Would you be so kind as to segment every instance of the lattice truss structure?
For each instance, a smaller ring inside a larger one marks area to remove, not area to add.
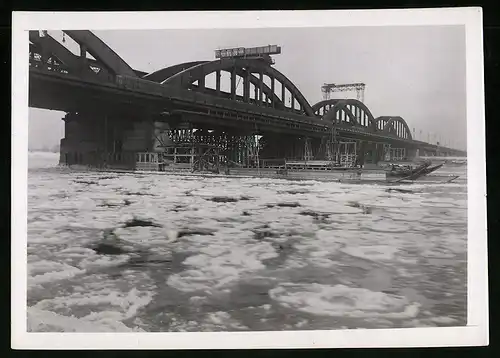
[[[356,91],[358,101],[364,102],[364,93],[366,85],[363,83],[339,84],[327,84],[325,83],[322,87],[323,96],[324,100],[329,100],[331,97],[331,93],[336,92],[345,92]]]
[[[161,151],[164,148],[175,146],[190,148],[197,151],[200,147],[210,146],[206,148],[216,148],[221,162],[228,162],[231,164],[238,164],[251,165],[255,164],[258,159],[259,151],[259,136],[252,135],[240,136],[222,132],[193,129],[165,129],[156,131],[155,138],[157,143],[156,147]]]

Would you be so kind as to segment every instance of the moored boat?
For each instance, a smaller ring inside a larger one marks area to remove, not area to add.
[[[409,181],[417,180],[428,175],[436,171],[442,167],[444,163],[432,166],[432,162],[428,161],[424,161],[424,162],[416,166],[408,165],[400,166],[392,164],[390,168],[387,172],[387,176],[388,178],[404,180],[411,180]]]
[[[467,163],[467,161],[465,160],[448,160],[445,162],[446,166],[455,167],[465,166]]]
[[[420,180],[429,182],[429,180],[424,179],[427,175],[439,169],[442,165],[431,166],[428,161],[414,167],[407,165],[393,165],[390,170],[374,164],[361,167],[348,167],[336,166],[331,161],[303,160],[288,161],[283,159],[262,160],[253,165],[247,166],[229,161],[207,160],[203,162],[194,160],[190,163],[174,163],[163,161],[157,156],[145,156],[139,155],[140,161],[149,158],[150,162],[146,163],[138,163],[135,169],[125,172],[140,172],[144,174],[164,174],[177,175],[234,177],[249,178],[254,177],[293,180],[310,180],[362,184],[366,183],[377,184],[389,184],[406,183]],[[444,182],[455,179],[451,176],[430,177],[430,182],[438,181]]]

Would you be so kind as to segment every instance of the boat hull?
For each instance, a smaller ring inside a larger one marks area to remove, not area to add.
[[[218,172],[202,171],[194,171],[189,165],[181,166],[164,166],[160,169],[141,168],[131,169],[111,168],[89,169],[93,170],[120,173],[140,173],[149,175],[153,174],[164,175],[177,175],[230,177],[253,178],[251,177],[291,180],[310,180],[331,182],[352,183],[359,183],[390,184],[420,182],[445,182],[453,179],[453,176],[433,176],[422,175],[417,178],[400,178],[396,177],[389,171],[379,168],[346,168],[334,167],[315,162],[306,163],[287,163],[287,168],[280,166],[263,168],[249,167],[220,168]]]

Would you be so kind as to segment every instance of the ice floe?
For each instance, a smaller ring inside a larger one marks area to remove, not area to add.
[[[317,315],[323,315],[343,317],[377,317],[402,319],[415,317],[418,313],[420,304],[409,302],[405,297],[392,295],[379,292],[374,292],[367,289],[361,288],[348,287],[344,285],[329,286],[317,284],[283,284],[269,291],[271,298],[275,300],[285,307]]]
[[[402,191],[388,191],[389,186],[353,185],[308,181],[301,182],[260,178],[228,178],[209,176],[96,173],[57,167],[59,154],[30,153],[28,179],[28,322],[30,331],[62,331],[95,332],[156,330],[193,331],[250,329],[252,322],[240,321],[239,307],[252,307],[256,325],[263,324],[271,330],[376,327],[387,328],[466,324],[466,312],[456,303],[436,302],[424,297],[466,298],[467,187],[465,183],[401,185]],[[175,296],[178,312],[159,312],[149,307],[162,307],[162,301]],[[240,289],[253,284],[261,290],[258,294]],[[418,294],[404,295],[406,287],[413,287]],[[163,315],[164,320],[156,320],[156,315]],[[431,305],[441,303],[439,310]],[[419,312],[425,304],[425,314]]]

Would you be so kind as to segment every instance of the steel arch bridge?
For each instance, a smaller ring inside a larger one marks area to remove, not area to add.
[[[407,123],[403,118],[395,116],[374,117],[370,110],[360,101],[353,99],[331,99],[311,105],[292,80],[263,59],[247,58],[228,58],[211,61],[192,61],[170,66],[148,73],[134,69],[105,43],[89,30],[63,30],[62,33],[78,45],[80,53],[76,55],[48,32],[29,31],[30,69],[30,106],[72,112],[84,111],[89,107],[97,107],[94,102],[109,100],[124,106],[141,103],[147,103],[158,112],[167,107],[190,118],[195,115],[205,118],[197,121],[198,125],[209,117],[214,117],[210,123],[220,122],[220,128],[229,125],[229,121],[236,121],[233,126],[253,125],[278,134],[282,131],[297,138],[310,137],[322,138],[330,133],[333,127],[341,135],[382,142],[393,141],[398,144],[416,147],[427,144],[414,141]],[[44,86],[48,79],[57,77],[58,84],[49,88]],[[40,77],[38,88],[31,80]],[[68,102],[55,105],[56,97],[60,97],[59,102]],[[76,94],[70,96],[67,92],[74,89]]]
[[[75,41],[80,47],[80,56],[75,55],[48,33],[43,36],[37,31],[30,31],[30,58],[36,67],[43,65],[49,70],[77,75],[106,82],[111,81],[119,75],[153,82],[167,86],[174,86],[260,106],[270,107],[278,110],[291,112],[312,118],[320,117],[323,123],[333,123],[361,128],[369,132],[380,132],[402,138],[411,140],[411,133],[405,121],[400,117],[380,117],[375,119],[368,108],[361,102],[353,99],[343,100],[333,99],[319,102],[311,106],[305,97],[289,78],[264,61],[256,59],[227,58],[210,61],[192,61],[163,68],[148,74],[133,69],[107,45],[90,31],[84,30],[63,30],[64,34]],[[227,72],[230,78],[229,91],[221,90],[221,72]],[[207,86],[207,76],[215,74],[215,87]],[[242,93],[236,93],[240,83],[242,83]],[[87,58],[86,53],[90,54],[94,59]]]

